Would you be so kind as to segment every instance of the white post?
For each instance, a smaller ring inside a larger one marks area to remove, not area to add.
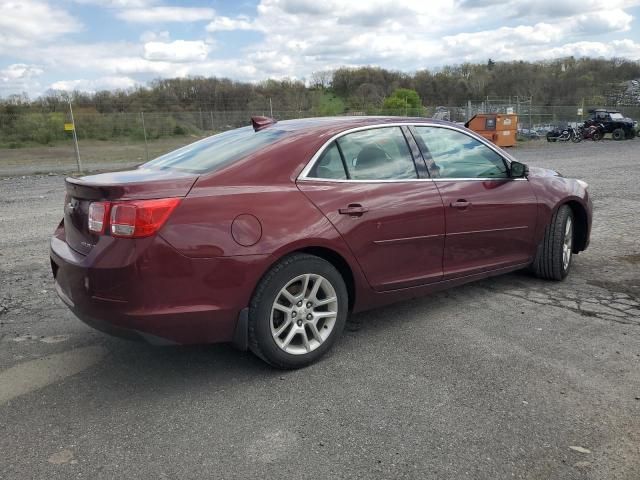
[[[71,98],[69,96],[68,101],[70,111],[70,115],[73,128],[73,132],[74,146],[76,154],[78,171],[80,173],[82,173],[82,165],[80,155],[78,142],[75,123],[74,118],[71,102]]]
[[[273,117],[272,100],[271,97],[269,97],[270,113],[270,118],[274,118]]]

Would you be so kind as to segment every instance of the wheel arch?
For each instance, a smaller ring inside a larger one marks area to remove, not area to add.
[[[269,264],[260,276],[251,294],[251,299],[260,282],[269,271],[277,264],[285,258],[294,254],[303,253],[316,256],[330,263],[339,272],[345,283],[348,295],[348,301],[349,313],[353,310],[356,300],[356,293],[358,288],[356,276],[361,272],[354,272],[354,268],[346,258],[344,254],[340,253],[338,250],[322,244],[319,242],[300,245],[291,245],[287,248],[283,248],[273,254]]]
[[[356,290],[355,285],[355,279],[351,267],[344,257],[334,250],[326,247],[314,246],[308,246],[290,253],[305,253],[316,256],[323,259],[333,265],[340,274],[344,280],[348,295],[348,299],[349,313],[353,310],[355,303]]]
[[[588,217],[586,209],[581,203],[576,200],[569,200],[560,204],[556,208],[557,211],[562,205],[566,205],[571,209],[574,221],[574,236],[573,253],[577,253],[586,249],[588,234]]]

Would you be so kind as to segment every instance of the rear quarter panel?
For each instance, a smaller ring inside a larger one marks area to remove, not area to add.
[[[369,294],[369,287],[353,255],[340,235],[329,221],[298,189],[294,182],[287,179],[274,184],[254,183],[230,184],[227,180],[210,178],[197,182],[193,189],[174,212],[159,235],[183,255],[191,258],[238,257],[254,256],[265,259],[244,270],[244,275],[255,285],[274,263],[289,253],[314,247],[329,249],[341,256],[349,266],[353,275],[356,298],[366,298]],[[234,237],[234,222],[238,217],[247,215],[255,218],[259,223],[259,237],[255,243],[242,245]]]

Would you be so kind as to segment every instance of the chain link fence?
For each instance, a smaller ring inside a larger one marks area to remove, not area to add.
[[[95,113],[74,109],[75,127],[84,170],[88,171],[132,166],[217,132],[248,125],[253,115],[270,115],[279,120],[319,116],[315,111],[250,111],[246,110],[224,111],[203,110],[183,112]],[[0,114],[0,175],[71,171],[76,169],[76,154],[73,147],[72,132],[67,129],[71,120],[69,112]],[[516,113],[519,117],[518,128],[542,130],[572,122],[581,122],[588,118],[589,106],[534,106],[531,101],[516,98],[498,101],[489,99],[481,102],[470,102],[462,106],[434,106],[395,110],[373,109],[348,112],[343,115],[371,115],[427,117],[463,123],[477,113]],[[640,106],[617,106],[616,110],[633,119],[640,119]],[[581,116],[578,108],[583,108]]]

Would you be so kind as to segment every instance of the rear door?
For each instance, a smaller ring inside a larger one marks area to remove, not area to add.
[[[298,187],[326,216],[340,233],[354,254],[372,288],[381,291],[420,285],[440,280],[442,276],[442,259],[444,243],[444,214],[442,201],[434,183],[429,178],[421,178],[401,127],[392,126],[365,129],[348,133],[329,144],[317,159],[310,170],[298,180]]]
[[[534,240],[537,212],[537,199],[531,186],[526,178],[510,179],[507,161],[494,150],[477,139],[460,130],[437,126],[417,126],[412,129],[425,157],[430,173],[440,192],[444,205],[446,224],[446,234],[443,265],[445,279],[463,276],[531,261],[535,250]]]

